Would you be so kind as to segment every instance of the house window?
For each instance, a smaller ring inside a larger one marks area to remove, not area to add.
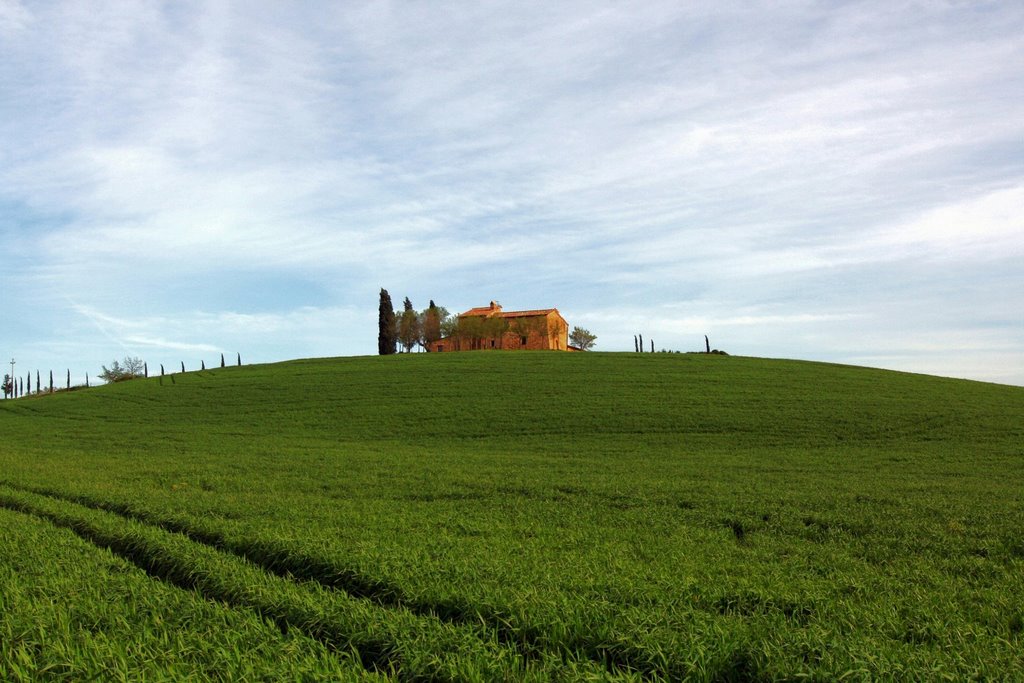
[[[527,336],[523,335],[522,337],[521,335],[521,345],[524,346],[527,344]]]
[[[496,340],[492,339],[491,341],[490,339],[490,346],[491,348],[495,348],[496,344]]]

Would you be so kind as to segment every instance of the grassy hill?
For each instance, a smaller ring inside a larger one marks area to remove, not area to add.
[[[0,679],[143,677],[515,680],[727,680],[1024,677],[1024,389],[827,364],[702,355],[520,353],[418,355],[314,360],[171,375],[0,405]]]

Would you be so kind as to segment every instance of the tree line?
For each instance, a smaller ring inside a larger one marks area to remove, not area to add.
[[[103,370],[98,376],[108,383],[117,382],[139,378],[149,378],[148,364],[140,358],[127,356],[120,362],[114,360],[110,368],[102,366]],[[226,356],[221,352],[220,357],[220,368],[226,367]],[[242,363],[240,353],[236,353],[236,365],[241,367]],[[165,366],[160,363],[160,377],[165,376]],[[186,373],[185,364],[183,360],[180,365],[180,373]],[[206,371],[205,360],[201,360],[200,371]]]
[[[32,390],[32,372],[27,373],[24,377],[5,374],[1,386],[4,399],[17,398],[35,394],[53,393],[73,389],[71,382],[71,372],[68,368],[66,375],[65,385],[61,387],[56,385],[53,371],[49,370],[49,379],[48,384],[44,384],[39,369],[35,373],[35,391]],[[86,374],[86,388],[90,383],[89,375]]]
[[[383,287],[380,291],[379,309],[378,348],[379,355],[390,355],[400,352],[408,353],[418,346],[425,349],[432,343],[441,339],[451,331],[453,318],[445,308],[430,300],[429,306],[421,311],[416,311],[410,299],[405,297],[401,314],[396,314],[390,295]]]
[[[79,388],[91,388],[90,374],[86,373],[84,385],[71,386],[71,369],[67,369],[64,387],[55,386],[53,370],[49,371],[49,381],[47,385],[43,384],[40,371],[35,371],[35,392],[32,391],[32,375],[31,371],[24,377],[5,374],[1,386],[4,399],[10,399],[61,391],[68,391]],[[102,371],[96,376],[107,384],[139,378],[148,378],[150,375],[147,363],[139,357],[127,356],[120,361],[115,359],[109,367],[102,365]],[[226,356],[221,352],[220,359],[220,367],[226,367]],[[242,365],[241,353],[236,353],[236,363],[238,367]],[[179,368],[181,373],[187,372],[183,360]],[[165,375],[164,365],[160,364],[160,377]],[[201,361],[200,370],[206,370],[205,361]]]
[[[5,399],[10,398],[15,398],[33,393],[32,390],[32,373],[28,372],[24,380],[19,376],[12,377],[10,374],[5,374],[2,383],[2,391]],[[36,389],[34,393],[38,394],[43,393],[52,393],[58,389],[55,386],[53,371],[49,371],[49,382],[48,386],[44,386],[41,379],[40,371],[36,370]],[[67,389],[71,389],[70,378],[70,369],[67,370]]]
[[[634,335],[634,342],[635,352],[641,353],[645,351],[643,335],[639,334]],[[712,349],[710,343],[708,336],[704,335],[705,345],[706,349],[705,353],[709,354],[724,355],[730,355],[724,351],[716,349]],[[650,352],[655,353],[655,345],[653,340],[650,340]],[[673,352],[662,347],[661,353],[671,353]],[[674,353],[680,353],[678,350]]]

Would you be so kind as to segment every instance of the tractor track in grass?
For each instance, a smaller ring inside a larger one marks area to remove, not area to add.
[[[141,543],[133,543],[131,539],[107,533],[84,520],[62,515],[21,500],[12,499],[0,492],[0,508],[16,512],[46,521],[58,528],[65,529],[98,548],[105,549],[135,566],[154,579],[162,581],[181,589],[200,593],[205,598],[219,601],[237,609],[252,609],[271,622],[285,634],[291,628],[300,628],[283,615],[218,591],[211,591],[201,575],[193,571],[185,563],[163,556],[158,558],[156,553]],[[386,643],[351,643],[367,671],[381,671],[394,670],[397,663],[387,652]],[[306,626],[301,629],[308,635],[333,650],[339,650],[343,648],[338,638]]]
[[[221,532],[208,529],[198,529],[184,521],[164,518],[126,504],[102,500],[87,495],[67,493],[50,488],[27,486],[0,479],[0,486],[57,502],[115,516],[125,522],[185,538],[193,544],[241,562],[295,586],[310,583],[384,611],[406,612],[420,619],[471,632],[466,637],[477,639],[483,647],[493,638],[494,645],[505,649],[524,662],[524,669],[550,666],[552,662],[576,661],[605,674],[657,680],[685,678],[693,673],[684,666],[665,661],[653,662],[644,647],[626,641],[606,642],[585,633],[571,635],[563,641],[554,643],[542,626],[521,623],[513,617],[494,610],[481,611],[463,600],[427,601],[409,598],[399,586],[330,563],[325,559],[299,552],[280,543],[248,539],[231,539]],[[137,548],[128,547],[121,550],[104,537],[93,539],[87,526],[82,531],[74,524],[34,510],[23,510],[70,529],[90,542],[107,547],[150,574],[190,590],[198,588],[186,571],[182,577],[152,569],[146,561],[136,561]],[[368,670],[401,672],[401,659],[388,654],[394,643],[372,642],[360,645],[344,639],[346,647],[355,647]],[[281,628],[305,628],[255,606]],[[329,647],[337,647],[337,635],[309,633]],[[733,664],[726,663],[721,678],[728,681]],[[0,506],[8,508],[7,501],[0,490]]]
[[[482,647],[492,645],[507,649],[524,662],[524,669],[541,667],[554,661],[574,660],[606,674],[659,679],[674,675],[649,663],[641,649],[622,642],[612,645],[580,637],[553,645],[541,628],[515,623],[502,614],[482,613],[464,601],[427,602],[408,598],[398,586],[333,565],[321,558],[298,553],[282,545],[264,541],[231,540],[219,532],[194,528],[183,521],[163,518],[125,504],[0,480],[0,487],[63,504],[113,516],[129,524],[186,539],[193,545],[220,554],[298,587],[308,582],[387,612],[406,612],[418,618],[464,631]],[[308,628],[317,620],[301,619],[210,589],[185,561],[171,561],[152,549],[98,529],[87,521],[54,513],[30,503],[11,499],[0,490],[0,506],[40,517],[120,556],[153,577],[235,606],[254,609],[284,630],[297,627],[329,647],[355,649],[367,670],[393,672],[403,679],[402,658],[394,653],[396,644],[378,640],[361,642],[323,628]]]
[[[343,599],[356,606],[355,615],[322,604],[331,597],[319,585],[272,573],[244,558],[195,541],[187,536],[59,497],[40,494],[23,487],[0,483],[0,507],[44,520],[130,562],[151,577],[240,609],[252,609],[284,632],[295,628],[335,651],[355,652],[366,671],[387,673],[399,680],[487,680],[495,678],[547,680],[555,671],[544,672],[539,662],[527,662],[509,647],[483,638],[481,633],[417,615],[399,607],[388,609],[343,595]],[[436,646],[410,668],[411,653],[404,649],[402,637]],[[116,530],[97,515],[111,516],[114,524],[128,527]],[[464,656],[476,657],[477,661],[467,663],[455,661]],[[361,633],[346,626],[364,626]],[[245,583],[255,578],[255,588]],[[389,619],[398,622],[389,629]],[[486,662],[497,662],[491,670]],[[72,505],[78,509],[60,511]]]

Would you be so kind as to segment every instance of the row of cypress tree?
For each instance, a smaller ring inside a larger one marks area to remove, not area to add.
[[[403,303],[403,310],[400,316],[396,315],[390,295],[385,288],[380,289],[378,349],[379,355],[389,355],[397,353],[400,347],[406,353],[411,352],[418,344],[428,351],[431,343],[440,340],[442,335],[442,324],[448,316],[444,307],[437,307],[432,299],[428,308],[421,312],[416,312],[410,299],[406,296]]]
[[[4,381],[2,386],[4,398],[18,398],[32,393],[32,383],[31,372],[29,372],[24,380],[20,377],[13,378],[8,374],[4,376]],[[36,386],[35,393],[52,393],[56,390],[52,369],[49,373],[49,384],[47,388],[42,385],[40,371],[36,370]],[[71,376],[70,369],[67,369],[66,389],[71,390]],[[89,380],[87,374],[86,379],[87,387]]]
[[[32,379],[30,371],[24,380],[20,377],[12,377],[6,373],[1,387],[4,398],[18,398],[32,394]],[[149,377],[148,364],[143,362],[139,359],[124,359],[134,361],[141,365],[141,371],[137,368],[123,370],[115,360],[110,370],[103,365],[103,371],[99,375],[103,380],[114,381],[136,377]],[[45,388],[41,381],[41,373],[37,369],[35,394],[48,393],[54,393],[56,389],[52,370],[49,371],[49,386]],[[71,390],[71,373],[69,368],[66,375],[66,383],[65,390]],[[226,359],[222,352],[220,360],[220,367],[226,367]],[[235,360],[238,366],[242,365],[240,352]],[[87,372],[85,386],[90,388],[90,379]],[[165,372],[163,364],[160,364],[160,375],[164,376]],[[181,373],[186,372],[184,361],[181,362]],[[205,361],[201,361],[201,370],[206,370]]]

